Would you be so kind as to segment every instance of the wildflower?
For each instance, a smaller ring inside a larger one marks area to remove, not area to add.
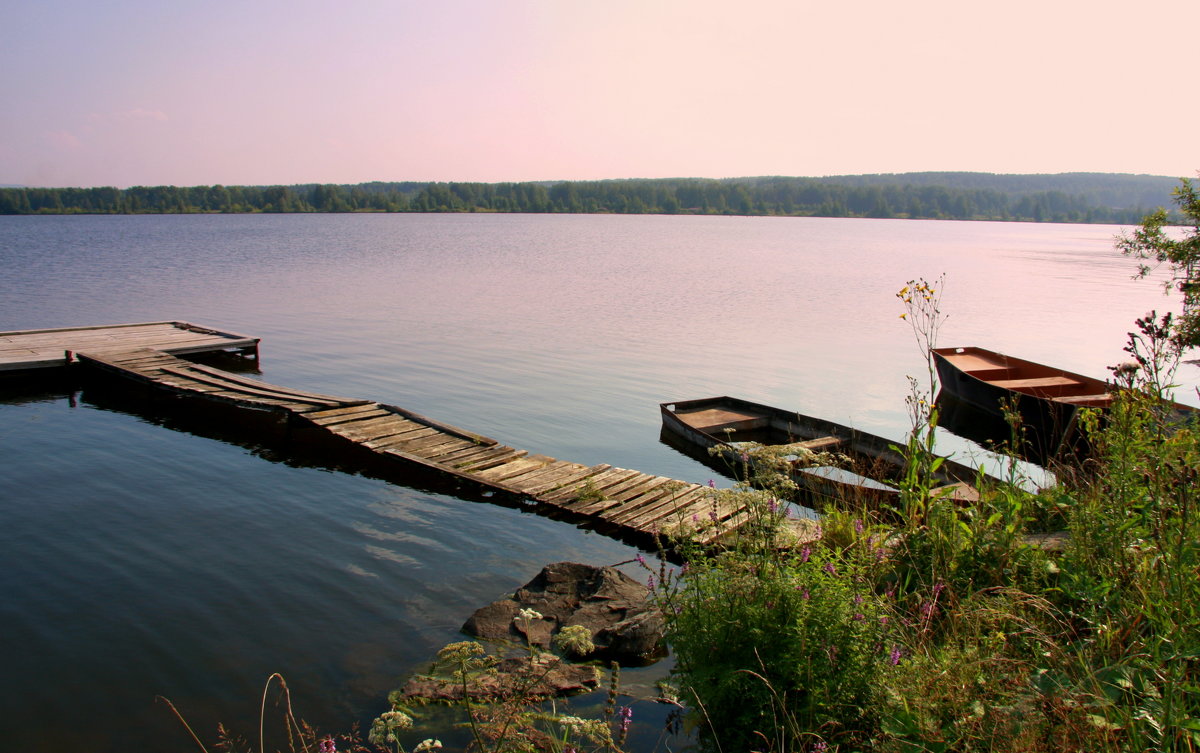
[[[636,555],[636,560],[641,566],[646,567],[646,562],[644,556],[640,553]]]
[[[414,753],[424,753],[424,752],[442,748],[443,746],[440,740],[427,738],[413,748]]]
[[[836,576],[837,572],[836,567],[832,562],[829,562],[824,565],[822,569],[828,574],[832,576]]]
[[[885,615],[879,617],[879,622],[881,627],[886,627],[889,621],[889,617]]]
[[[631,706],[623,706],[619,713],[621,719],[620,724],[620,732],[622,736],[626,735],[628,731],[633,713]]]
[[[856,594],[853,598],[853,602],[856,606],[861,604],[864,599],[860,594]]]
[[[860,612],[854,614],[852,619],[855,621],[862,621],[865,619],[865,615]]]
[[[822,740],[820,740],[813,744],[812,749],[813,753],[824,753],[828,750],[828,746],[826,742]]]
[[[800,553],[800,563],[803,564],[808,562],[811,555],[811,548],[808,546],[804,546]]]
[[[709,517],[714,524],[718,522],[719,516],[715,510],[711,510],[709,513]]]
[[[655,580],[653,574],[649,574],[647,581],[647,586],[649,590],[653,591],[655,588]]]
[[[327,737],[318,742],[318,750],[322,753],[336,753],[336,744],[332,736],[327,736]]]
[[[897,645],[892,648],[890,655],[890,663],[894,666],[898,665],[902,656],[901,648]]]
[[[560,649],[574,654],[578,656],[585,656],[595,651],[595,645],[592,639],[591,631],[585,625],[570,625],[561,629],[554,638],[554,642]]]
[[[711,488],[715,489],[715,484],[714,480],[710,479],[708,482],[708,486]]]
[[[864,528],[863,523],[861,519],[854,519],[854,529],[857,535],[862,535]]]
[[[534,609],[528,608],[524,608],[519,611],[518,616],[520,619],[529,620],[539,620],[543,619],[543,615]]]
[[[402,711],[392,710],[382,714],[372,722],[368,735],[368,740],[377,745],[394,744],[398,741],[395,732],[399,730],[410,729],[413,725],[413,719]],[[327,749],[321,746],[321,753],[332,753],[336,748]]]
[[[694,513],[692,516],[692,520],[693,524],[698,525],[700,520],[699,517],[698,513]]]
[[[772,498],[768,500],[768,509],[771,514],[776,513],[777,509],[776,499]]]
[[[805,587],[802,591],[801,598],[806,601],[810,600],[810,594],[809,590]]]

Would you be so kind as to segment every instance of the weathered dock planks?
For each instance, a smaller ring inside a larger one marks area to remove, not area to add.
[[[71,361],[71,353],[83,350],[88,352],[123,351],[145,348],[172,354],[185,354],[229,350],[250,354],[257,354],[259,339],[179,321],[166,321],[132,324],[0,332],[0,371],[18,371],[62,367]]]
[[[244,408],[277,412],[293,426],[307,427],[361,447],[384,459],[415,464],[534,504],[540,510],[591,522],[598,530],[618,536],[644,539],[682,535],[703,544],[714,544],[733,533],[750,518],[746,510],[722,501],[710,487],[602,464],[587,466],[509,447],[491,438],[429,419],[393,405],[290,389],[194,363],[146,347],[120,351],[78,351],[75,355],[80,363],[169,394],[222,402]],[[800,540],[811,536],[804,523],[796,522],[795,533]]]

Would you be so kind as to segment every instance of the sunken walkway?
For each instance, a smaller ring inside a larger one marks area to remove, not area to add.
[[[286,388],[175,357],[159,349],[144,347],[113,349],[113,342],[106,348],[73,351],[68,357],[84,365],[167,393],[278,414],[291,427],[315,429],[369,451],[384,460],[413,464],[517,499],[546,513],[586,522],[615,537],[643,541],[661,537],[684,536],[699,544],[717,544],[751,519],[748,510],[722,498],[709,487],[606,465],[584,465],[516,449],[484,436],[429,419],[398,407],[361,399],[344,398]]]

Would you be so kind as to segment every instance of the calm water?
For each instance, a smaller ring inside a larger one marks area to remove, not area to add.
[[[440,215],[307,216],[0,217],[0,330],[180,319],[263,337],[263,378],[287,386],[391,402],[525,449],[585,463],[607,463],[704,483],[712,472],[659,442],[658,402],[726,393],[817,415],[897,438],[905,431],[906,376],[925,367],[894,294],[910,277],[946,275],[942,345],[976,344],[1102,377],[1117,360],[1134,317],[1172,304],[1153,283],[1130,281],[1134,265],[1111,249],[1115,227],[822,219]],[[187,749],[189,740],[154,696],[169,696],[207,738],[221,718],[251,736],[263,680],[275,670],[288,676],[300,714],[323,725],[344,726],[384,710],[384,695],[457,633],[469,612],[524,583],[546,562],[567,559],[602,565],[628,561],[637,551],[574,526],[431,490],[314,466],[131,407],[104,393],[0,388],[0,618],[5,638],[0,644],[0,736],[10,747],[46,750]],[[652,682],[661,668],[627,675],[634,684]],[[969,444],[948,436],[944,448],[968,454]],[[1199,370],[1187,366],[1181,380],[1194,388]]]

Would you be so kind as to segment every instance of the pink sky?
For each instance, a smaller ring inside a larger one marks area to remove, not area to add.
[[[43,186],[352,183],[376,180],[501,181],[685,176],[814,175],[950,170],[1016,173],[1090,171],[1194,176],[1200,165],[1195,129],[1200,109],[1190,81],[1200,17],[1198,1],[1016,0],[1000,4],[942,0],[837,2],[729,0],[349,0],[339,3],[298,0],[213,0],[189,4],[155,0],[0,0],[0,183]]]

